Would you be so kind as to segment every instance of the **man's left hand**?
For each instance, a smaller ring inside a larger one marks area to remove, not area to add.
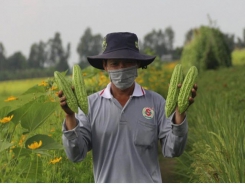
[[[174,122],[176,124],[181,124],[183,121],[186,115],[186,113],[185,113],[186,111],[182,113],[182,114],[179,113],[178,108],[177,106],[175,113]],[[190,105],[194,103],[194,98],[195,98],[197,94],[197,90],[198,88],[197,84],[194,84],[192,89],[191,90],[191,96],[189,98],[189,105],[187,109],[191,106]],[[181,85],[181,84],[179,84],[178,86],[180,89]]]

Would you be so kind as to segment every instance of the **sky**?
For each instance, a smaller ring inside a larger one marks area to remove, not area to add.
[[[29,56],[30,48],[33,43],[45,42],[54,37],[55,32],[60,32],[64,48],[69,42],[71,45],[71,56],[69,60],[70,65],[78,62],[79,56],[76,51],[77,46],[86,28],[90,27],[93,34],[100,34],[104,37],[107,33],[116,32],[132,32],[137,34],[139,39],[143,40],[144,36],[153,30],[164,30],[170,26],[173,30],[175,34],[174,47],[183,46],[186,32],[193,28],[197,28],[203,25],[209,25],[208,15],[214,21],[216,26],[223,32],[229,34],[233,34],[237,37],[243,38],[243,30],[245,27],[245,0],[0,0],[0,42],[4,45],[7,57],[20,50],[27,58]]]

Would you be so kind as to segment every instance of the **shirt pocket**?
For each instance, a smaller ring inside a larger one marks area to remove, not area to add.
[[[152,147],[152,145],[157,136],[156,130],[156,125],[138,120],[137,125],[136,131],[135,133],[134,142],[136,146],[148,147]]]

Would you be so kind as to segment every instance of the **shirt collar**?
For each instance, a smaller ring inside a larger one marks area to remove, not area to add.
[[[137,96],[137,97],[145,95],[145,91],[139,84],[135,82],[135,86],[132,96]],[[99,92],[100,96],[105,97],[103,98],[108,98],[108,99],[113,97],[110,91],[111,85],[111,83],[109,83],[106,88],[102,90]]]

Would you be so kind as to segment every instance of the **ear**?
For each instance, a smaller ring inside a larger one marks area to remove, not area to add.
[[[107,70],[107,61],[105,60],[103,60],[103,67],[106,72]]]

